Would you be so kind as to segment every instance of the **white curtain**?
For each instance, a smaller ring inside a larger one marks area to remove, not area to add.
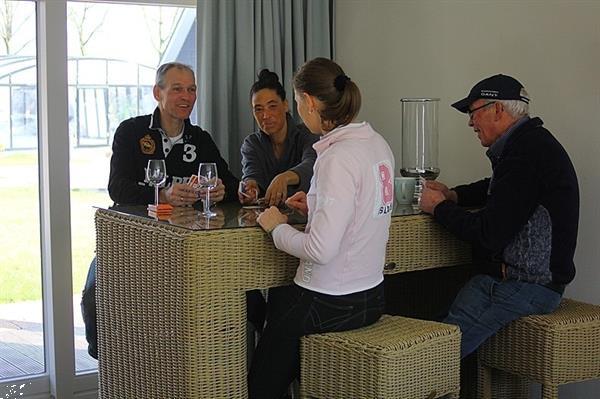
[[[197,0],[198,42],[198,103],[199,125],[211,133],[223,156],[229,162],[231,171],[240,176],[240,147],[244,137],[255,130],[249,96],[249,91],[261,68],[267,68],[277,73],[286,90],[291,110],[295,113],[291,81],[294,71],[307,60],[320,56],[333,58],[333,20],[334,0]]]

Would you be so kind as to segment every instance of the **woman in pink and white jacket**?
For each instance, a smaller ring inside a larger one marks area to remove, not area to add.
[[[305,231],[301,232],[286,224],[288,218],[275,207],[269,208],[258,217],[258,222],[265,231],[271,234],[277,248],[299,258],[300,262],[293,285],[270,289],[266,326],[253,357],[249,375],[249,398],[278,399],[284,395],[290,382],[299,376],[300,362],[299,344],[301,336],[315,333],[350,330],[372,324],[380,318],[384,308],[383,269],[393,203],[393,182],[394,160],[392,152],[384,139],[367,122],[353,122],[360,109],[361,97],[358,87],[335,62],[324,58],[316,58],[303,65],[295,75],[293,82],[298,111],[305,124],[313,134],[321,135],[320,140],[313,145],[317,155],[309,193],[299,192],[287,199],[286,204],[309,217]]]

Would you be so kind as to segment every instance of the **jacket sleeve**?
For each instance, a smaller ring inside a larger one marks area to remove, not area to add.
[[[355,199],[357,183],[355,178],[356,166],[349,162],[347,157],[338,157],[320,161],[319,167],[324,173],[319,174],[315,171],[317,192],[307,194],[316,196],[315,200],[308,203],[314,204],[314,209],[310,209],[311,217],[310,232],[299,232],[289,225],[278,226],[273,232],[274,245],[279,249],[301,259],[320,264],[325,264],[331,261],[339,252],[341,243],[354,216],[355,210]]]
[[[144,184],[143,185],[145,170],[139,170],[136,160],[137,143],[134,138],[134,126],[132,120],[121,122],[115,133],[112,148],[112,155],[110,163],[110,170],[108,188],[109,194],[112,200],[117,204],[138,205],[152,203],[154,200],[154,188]]]
[[[299,177],[299,182],[298,187],[293,190],[298,191],[308,192],[313,172],[313,168],[316,158],[316,153],[312,145],[318,140],[319,136],[311,133],[302,125],[300,134],[299,135],[298,145],[302,147],[302,157],[300,163],[299,163],[288,170],[295,172]]]
[[[242,179],[251,179],[256,181],[260,189],[261,193],[265,192],[270,183],[270,179],[268,179],[268,174],[265,168],[265,164],[264,160],[265,156],[264,151],[260,146],[259,142],[254,134],[252,134],[246,137],[241,147]]]
[[[434,216],[436,220],[461,239],[478,244],[491,251],[498,251],[504,248],[519,231],[532,215],[537,205],[541,189],[540,181],[534,159],[528,159],[524,156],[513,155],[498,165],[494,173],[491,191],[484,208],[475,212],[468,211],[449,201],[442,202],[434,209]]]
[[[490,181],[491,179],[487,178],[470,184],[462,185],[458,186],[452,189],[457,193],[458,199],[458,204],[461,206],[481,206],[485,205],[487,198]]]

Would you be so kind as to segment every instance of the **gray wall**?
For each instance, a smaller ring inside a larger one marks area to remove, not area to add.
[[[600,210],[598,204],[600,173],[600,25],[600,1],[516,0],[479,1],[421,0],[336,0],[336,58],[363,92],[363,108],[359,118],[371,122],[376,129],[385,136],[394,150],[398,167],[400,163],[401,138],[400,97],[441,97],[439,123],[441,180],[452,185],[489,175],[489,164],[474,133],[467,125],[466,116],[450,109],[449,104],[466,95],[473,84],[483,78],[498,73],[510,74],[518,78],[527,88],[532,98],[531,114],[540,116],[570,154],[578,173],[581,196],[581,211],[578,247],[576,255],[577,275],[565,296],[600,304],[600,248],[598,237],[600,229]],[[600,390],[600,380],[566,386],[561,389],[561,398],[597,398]]]

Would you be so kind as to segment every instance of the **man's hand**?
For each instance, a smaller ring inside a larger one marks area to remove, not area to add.
[[[257,217],[257,221],[260,225],[267,233],[271,233],[273,229],[279,225],[287,222],[287,216],[281,213],[277,207],[272,206],[264,211]]]
[[[238,189],[238,199],[242,205],[248,205],[256,203],[258,199],[259,189],[258,185],[256,181],[252,179],[248,179],[244,181],[240,181]]]
[[[298,176],[295,172],[289,171],[281,173],[274,177],[268,187],[265,193],[265,204],[271,206],[275,205],[276,206],[284,202],[287,198],[287,191],[288,185],[293,184],[298,184],[299,180]]]
[[[214,203],[222,201],[225,195],[225,187],[220,178],[219,178],[215,187],[210,190],[210,202]],[[206,188],[202,188],[196,191],[196,196],[195,200],[204,199],[206,195]]]
[[[288,207],[293,209],[299,213],[305,216],[308,214],[308,210],[307,199],[306,193],[301,191],[296,193],[287,199],[285,203]]]
[[[430,181],[425,181],[425,186],[429,189],[437,191],[440,191],[444,196],[444,198],[452,201],[456,203],[457,201],[457,195],[455,191],[449,189],[446,185],[442,183],[437,181],[432,180]]]
[[[173,206],[191,206],[197,199],[196,190],[191,186],[186,184],[178,183],[174,183],[165,189],[162,189],[159,193],[159,202],[171,204]]]
[[[429,214],[433,214],[435,207],[440,203],[447,199],[444,194],[442,190],[435,190],[431,188],[430,188],[428,184],[423,185],[419,207],[422,211]]]

